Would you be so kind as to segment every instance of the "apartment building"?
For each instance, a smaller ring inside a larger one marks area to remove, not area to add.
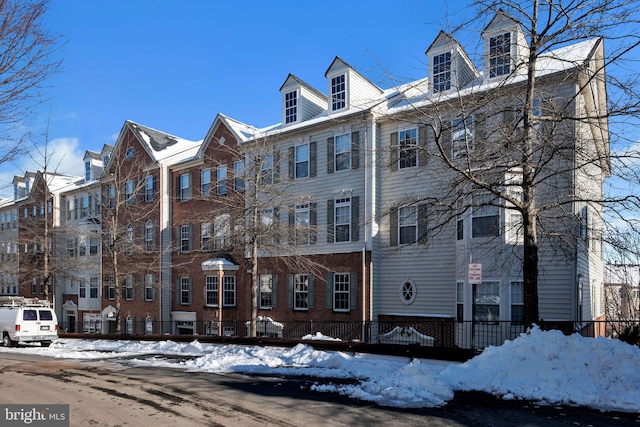
[[[83,270],[84,277],[64,281],[70,314],[75,303],[78,317],[93,316],[104,323],[95,331],[114,331],[117,317],[122,319],[122,332],[247,335],[252,316],[277,322],[342,321],[346,322],[438,320],[455,324],[456,343],[463,345],[471,330],[489,325],[496,331],[483,345],[502,342],[522,330],[524,313],[522,188],[524,164],[516,152],[523,139],[523,109],[529,48],[522,27],[501,11],[482,32],[482,60],[474,62],[454,37],[441,31],[425,53],[428,65],[423,79],[382,90],[337,56],[324,72],[327,87],[319,91],[294,74],[288,74],[280,88],[282,122],[259,129],[219,113],[202,141],[189,141],[127,120],[96,184],[86,180],[64,193],[63,214],[70,229],[83,230],[65,241],[68,256],[91,258],[93,231],[101,233],[102,249],[97,302],[94,289],[95,270]],[[609,171],[602,40],[594,38],[541,55],[537,65],[537,87],[532,101],[533,141],[536,178],[535,204],[540,207],[538,288],[540,316],[546,320],[591,320],[603,316],[602,207],[603,182]],[[0,250],[10,259],[14,212],[22,222],[41,211],[37,203],[22,199],[0,205],[6,229],[0,231]],[[100,226],[81,216],[90,192],[100,193]],[[342,339],[362,339],[359,328],[343,333]],[[17,192],[31,180],[16,181]],[[470,278],[470,266],[482,274]]]

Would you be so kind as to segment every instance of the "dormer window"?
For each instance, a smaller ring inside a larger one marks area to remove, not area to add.
[[[500,34],[490,38],[489,43],[489,74],[491,78],[506,75],[511,72],[511,36],[509,32]]]
[[[433,56],[433,65],[432,69],[433,77],[433,92],[442,92],[451,89],[451,52],[445,52],[445,53]]]
[[[88,160],[86,163],[85,161],[85,182],[89,182],[91,179],[91,164]]]
[[[297,114],[298,94],[297,90],[294,90],[285,94],[285,124],[293,123],[297,121]]]
[[[331,78],[331,89],[332,111],[336,111],[345,108],[346,104],[346,97],[345,74]]]

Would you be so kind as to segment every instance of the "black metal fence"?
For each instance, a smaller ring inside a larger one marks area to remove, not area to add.
[[[469,321],[460,322],[452,319],[439,319],[437,320],[407,321],[288,321],[276,322],[269,320],[258,320],[256,326],[257,336],[298,340],[303,339],[334,339],[343,341],[469,349],[480,350],[488,346],[502,345],[507,340],[513,340],[526,331],[525,326],[521,323],[506,321],[493,321],[489,322]],[[243,337],[250,336],[250,322],[237,320],[184,322],[177,321],[165,322],[146,320],[135,320],[122,318],[120,334],[129,336],[150,335],[236,336]],[[640,329],[640,320],[596,321],[549,321],[541,320],[538,324],[542,330],[559,330],[566,334],[577,333],[585,337],[597,337],[618,338],[625,337],[631,331]],[[60,324],[61,329],[70,332],[105,334],[116,334],[116,322],[112,320],[94,320],[89,322],[79,322],[72,324]]]

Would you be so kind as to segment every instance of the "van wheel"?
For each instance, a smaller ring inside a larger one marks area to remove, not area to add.
[[[42,341],[41,344],[42,347],[49,347],[51,343],[51,341]]]
[[[15,346],[16,342],[10,339],[9,335],[5,332],[3,335],[3,345],[6,347],[11,347]]]

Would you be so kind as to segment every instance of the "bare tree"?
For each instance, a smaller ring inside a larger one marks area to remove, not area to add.
[[[26,133],[25,122],[36,106],[43,102],[43,91],[47,80],[60,70],[61,62],[53,57],[59,40],[58,36],[49,34],[43,26],[42,21],[48,8],[48,0],[21,1],[17,0],[2,0],[0,6],[0,164],[11,160],[22,152]]]
[[[471,22],[460,23],[459,32],[498,18],[514,29],[511,40],[491,38],[477,62],[484,63],[484,75],[473,75],[457,87],[452,83],[453,95],[445,95],[446,89],[435,84],[429,87],[431,103],[414,105],[411,114],[403,113],[396,119],[416,122],[425,127],[424,139],[428,142],[419,149],[432,161],[430,165],[450,181],[428,200],[435,207],[428,217],[430,231],[440,230],[447,224],[475,212],[503,209],[513,220],[506,225],[521,243],[521,250],[512,249],[522,268],[525,325],[539,321],[538,285],[541,239],[545,241],[544,247],[563,253],[576,253],[576,241],[588,245],[601,242],[604,214],[601,206],[606,202],[624,203],[627,208],[638,205],[638,198],[632,193],[605,195],[602,181],[613,171],[620,172],[623,166],[636,167],[637,151],[632,148],[623,153],[627,163],[621,161],[612,166],[610,143],[624,143],[628,135],[611,126],[617,117],[629,122],[637,117],[639,100],[635,78],[620,65],[640,44],[637,33],[621,26],[621,21],[631,28],[637,28],[637,2],[624,0],[538,1],[527,2],[478,0],[475,4],[478,14]],[[563,48],[580,42],[592,49],[572,59]],[[482,232],[502,239],[502,234],[484,224]],[[478,79],[493,80],[491,85],[474,85]],[[565,84],[575,85],[569,92],[562,89]],[[400,155],[415,155],[400,149]],[[518,52],[505,50],[517,45]],[[448,42],[457,43],[452,37]]]

